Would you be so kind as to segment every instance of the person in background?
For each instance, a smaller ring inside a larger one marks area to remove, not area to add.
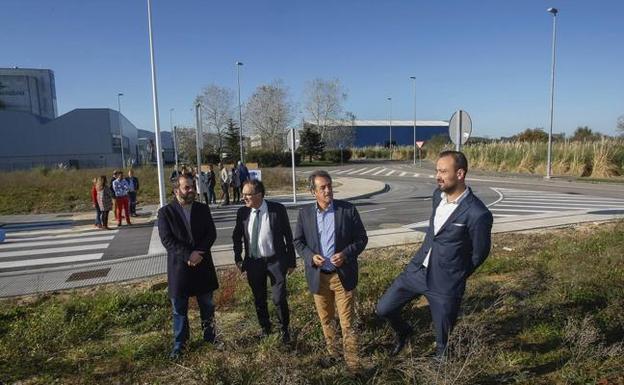
[[[129,209],[129,205],[128,195],[129,187],[127,181],[123,177],[123,173],[117,169],[115,172],[116,178],[113,182],[113,188],[115,192],[116,212],[116,218],[118,227],[122,226],[121,225],[122,219],[122,209],[125,216],[127,225],[131,225]]]
[[[97,202],[100,208],[101,216],[100,220],[103,228],[109,231],[108,223],[108,219],[109,213],[112,208],[112,198],[110,189],[107,185],[107,177],[103,175],[98,177],[95,185],[97,193]]]
[[[207,182],[208,200],[208,204],[212,203],[216,204],[216,195],[214,190],[215,188],[216,180],[216,176],[213,169],[213,165],[209,163],[209,170],[207,173]]]
[[[116,179],[116,173],[119,171],[115,170],[112,175],[111,178],[109,186],[110,191],[112,199],[112,210],[114,214],[115,218],[115,221],[118,221],[117,215],[116,200],[115,191],[113,187],[113,183]]]
[[[241,202],[241,198],[240,194],[241,188],[241,183],[240,176],[237,169],[234,166],[231,170],[231,183],[233,196],[232,198],[232,202],[236,204]]]
[[[139,189],[139,182],[138,178],[134,176],[133,169],[128,169],[128,177],[126,178],[129,188],[128,194],[129,200],[129,207],[130,215],[134,217],[138,216],[137,215],[136,210],[137,201],[137,197]]]
[[[95,222],[94,226],[98,228],[102,228],[101,215],[101,211],[97,198],[97,191],[96,186],[98,179],[96,176],[92,181],[91,197],[92,201],[92,205],[96,211]]]
[[[221,163],[219,163],[220,173],[220,178],[222,193],[220,198],[221,202],[221,205],[230,205],[229,192],[229,187],[231,179],[226,167]]]

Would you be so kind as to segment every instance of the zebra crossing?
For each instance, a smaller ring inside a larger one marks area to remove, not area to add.
[[[429,178],[433,178],[436,176],[429,171],[422,170],[424,171],[421,173],[415,173],[411,170],[407,170],[381,166],[373,167],[370,166],[366,167],[359,167],[343,169],[339,168],[331,170],[332,175],[351,176],[363,176],[392,177],[418,178],[422,177]],[[304,171],[304,173],[309,173],[312,171]]]
[[[500,195],[500,199],[489,207],[494,217],[511,217],[521,215],[531,215],[555,212],[568,211],[576,211],[620,209],[624,208],[624,199],[602,197],[589,195],[575,194],[569,194],[557,192],[541,191],[507,188],[495,188],[491,188]]]
[[[31,268],[81,262],[100,260],[119,230],[83,229],[76,229],[68,226],[61,228],[54,228],[8,232],[5,240],[0,246],[0,271],[11,269]]]

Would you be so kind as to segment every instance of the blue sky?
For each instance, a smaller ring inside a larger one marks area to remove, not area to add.
[[[242,99],[246,99],[257,86],[281,78],[289,88],[293,101],[300,104],[305,83],[314,78],[339,78],[349,93],[346,109],[355,113],[358,119],[388,119],[389,109],[386,97],[393,97],[393,119],[411,119],[413,115],[413,88],[409,75],[417,76],[417,119],[448,119],[459,107],[471,113],[474,135],[495,137],[510,135],[529,127],[548,127],[552,18],[545,10],[552,5],[560,10],[557,22],[557,69],[554,131],[570,133],[580,124],[606,134],[614,134],[617,116],[624,114],[624,1],[539,0],[419,1],[396,0],[378,1],[292,1],[240,0],[235,2],[188,0],[152,0],[161,128],[169,130],[169,108],[174,108],[174,124],[193,124],[192,101],[203,86],[213,83],[236,89],[236,60],[244,62],[241,72]],[[117,108],[117,92],[123,92],[122,111],[139,128],[154,130],[145,0],[3,0],[0,28],[0,67],[48,68],[55,71],[59,114],[78,108],[101,107]]]

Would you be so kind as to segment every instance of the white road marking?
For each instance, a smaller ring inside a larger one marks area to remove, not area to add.
[[[402,177],[406,175],[408,173],[406,172],[401,172],[399,176]]]
[[[44,240],[52,240],[68,238],[86,236],[96,236],[96,232],[102,235],[115,234],[119,232],[119,230],[93,230],[95,231],[83,232],[74,232],[65,234],[36,237],[18,237],[10,236],[10,234],[7,234],[7,241],[10,241],[11,243],[26,242]]]
[[[380,169],[380,167],[375,167],[367,171],[360,173],[360,175],[364,175],[372,172],[372,171]]]
[[[0,244],[0,250],[3,250],[21,248],[35,246],[56,245],[65,244],[84,243],[102,241],[108,241],[113,239],[115,235],[103,235],[105,236],[92,237],[88,237],[73,239],[66,239],[46,241],[36,241],[27,243],[22,240],[15,242],[11,242]]]
[[[27,256],[34,255],[69,252],[91,250],[106,249],[109,244],[107,243],[103,243],[101,244],[86,245],[76,246],[60,247],[56,248],[51,248],[28,250],[12,251],[0,253],[0,258],[5,258]]]
[[[377,175],[382,173],[383,172],[387,170],[386,168],[382,168],[382,169],[374,173],[373,175]]]
[[[23,260],[4,262],[0,262],[0,269],[19,267],[35,266],[51,264],[57,264],[64,263],[77,262],[102,259],[103,253],[98,253],[96,254],[87,254],[70,256],[49,258],[42,258],[27,260]]]
[[[366,210],[362,211],[359,211],[360,214],[372,212],[377,211],[384,210],[387,208],[377,208],[375,209]]]
[[[389,176],[393,174],[394,172],[395,174],[395,170],[391,170],[384,176]]]

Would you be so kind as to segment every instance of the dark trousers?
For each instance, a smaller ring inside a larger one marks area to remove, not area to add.
[[[135,191],[130,191],[132,192],[128,192],[129,202],[129,210],[131,215],[136,215],[137,196],[137,192]]]
[[[215,203],[216,205],[216,195],[214,189],[214,185],[210,185],[208,188],[208,203]]]
[[[209,201],[208,193],[207,192],[203,192],[202,194],[204,199],[204,202],[207,204],[211,203]]]
[[[188,319],[188,307],[189,297],[182,297],[180,298],[171,298],[173,310],[173,323],[174,349],[181,350],[189,338],[190,334]],[[204,341],[213,342],[215,337],[214,326],[214,316],[215,308],[212,300],[213,292],[209,292],[196,297],[198,305],[200,311],[201,325]]]
[[[239,203],[240,201],[240,195],[241,189],[240,187],[232,186],[233,196],[232,200],[234,204],[235,203]]]
[[[101,210],[100,212],[101,214],[100,218],[101,224],[104,228],[108,228],[108,224],[109,210]]]
[[[289,324],[289,310],[287,300],[287,291],[286,270],[282,269],[278,261],[264,258],[257,259],[246,259],[245,266],[248,282],[251,288],[254,298],[255,308],[260,326],[268,333],[271,329],[271,323],[268,310],[267,299],[267,278],[269,278],[271,283],[272,301],[276,307],[278,318],[282,331],[287,331]]]
[[[222,192],[221,196],[222,204],[224,205],[228,205],[230,204],[229,193],[229,188],[228,184],[221,183]]]
[[[433,293],[428,290],[426,279],[427,270],[423,266],[417,267],[410,263],[406,269],[395,280],[378,302],[376,310],[377,315],[388,320],[391,326],[397,334],[403,335],[410,330],[409,324],[402,319],[400,312],[405,305],[419,295],[424,295],[428,301],[436,335],[436,353],[439,357],[444,354],[450,333],[456,321],[461,301],[461,298],[451,297]]]

